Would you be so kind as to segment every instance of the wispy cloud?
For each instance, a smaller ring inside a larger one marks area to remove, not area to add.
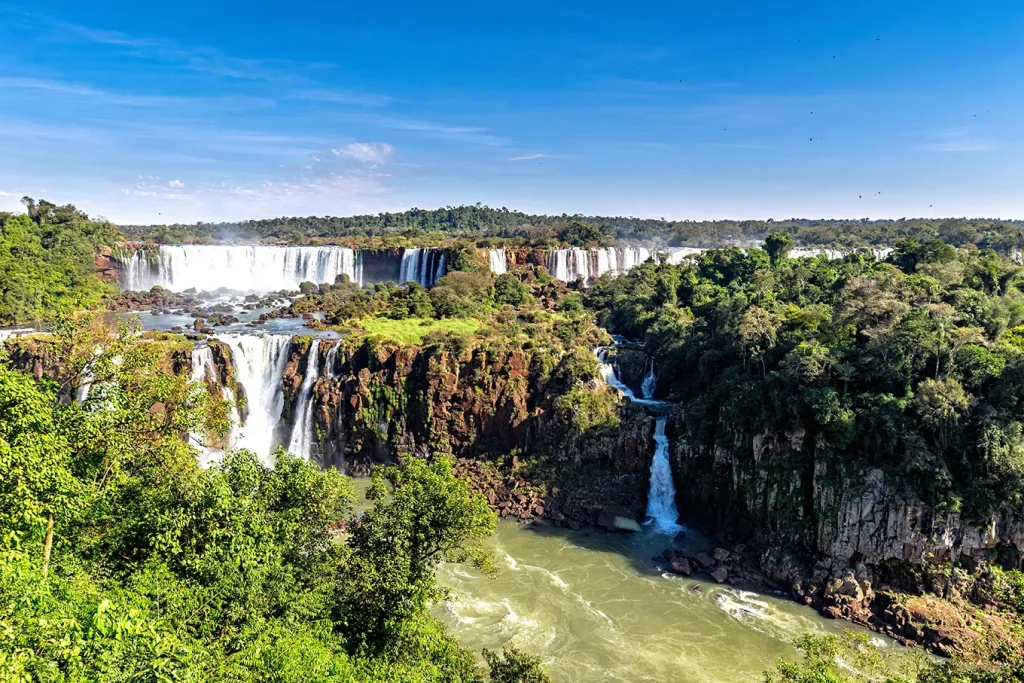
[[[972,127],[959,128],[941,131],[930,131],[929,136],[933,140],[921,147],[927,151],[946,152],[975,152],[992,150],[998,146],[996,142],[987,136],[981,135],[977,129]]]
[[[371,163],[382,163],[393,153],[394,147],[387,143],[354,142],[331,150],[333,155]]]
[[[542,153],[538,153],[536,154],[524,155],[512,157],[507,160],[513,162],[538,159],[547,157],[547,155]]]

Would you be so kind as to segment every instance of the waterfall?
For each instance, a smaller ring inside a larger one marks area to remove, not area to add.
[[[549,256],[548,269],[552,276],[564,282],[571,282],[581,277],[587,286],[607,273],[619,275],[648,260],[655,252],[646,247],[604,247],[589,249],[576,248],[552,250]]]
[[[615,366],[607,361],[608,347],[598,347],[595,351],[595,355],[598,359],[600,372],[605,383],[621,392],[624,396],[632,401],[637,401],[638,399],[630,388],[619,380],[617,375]]]
[[[675,501],[675,490],[669,458],[669,441],[665,434],[666,424],[666,416],[661,416],[656,419],[655,437],[655,449],[650,468],[650,483],[647,510],[646,514],[659,532],[672,534],[680,530],[677,520],[679,516]]]
[[[312,389],[319,375],[319,356],[318,351],[320,339],[312,339],[308,353],[306,371],[296,401],[297,408],[287,451],[305,460],[309,460],[314,440],[313,400]]]
[[[442,250],[431,248],[408,248],[403,250],[400,268],[399,284],[404,284],[408,282],[416,282],[425,287],[432,287],[446,272],[446,257]]]
[[[193,348],[191,356],[191,371],[190,382],[195,383],[201,383],[205,391],[207,381],[212,377],[216,377],[217,373],[212,352],[208,345],[204,342],[197,342]],[[200,464],[205,467],[213,464],[219,460],[222,452],[207,446],[204,439],[204,435],[194,432],[190,432],[190,443],[200,451],[199,460]]]
[[[328,380],[336,377],[335,369],[337,355],[340,342],[330,346],[327,352],[324,365],[324,375]]]
[[[159,245],[155,255],[144,249],[137,250],[128,264],[122,279],[123,286],[130,290],[147,290],[156,285],[175,291],[190,289],[209,291],[222,288],[244,291],[263,292],[298,289],[301,282],[334,283],[338,275],[345,274],[354,282],[362,284],[361,253],[350,248],[333,246],[314,247],[254,245]]]
[[[255,453],[268,465],[275,446],[275,431],[281,418],[284,400],[281,383],[291,344],[291,337],[287,335],[222,334],[215,337],[229,346],[235,371],[235,379],[244,388],[247,411],[245,423],[237,427],[232,437],[233,447],[245,448]]]
[[[654,358],[650,358],[648,361],[648,369],[642,382],[641,387],[643,398],[648,399],[653,399],[657,384],[657,376]]]
[[[507,255],[505,249],[501,248],[496,249],[488,249],[489,257],[490,271],[496,275],[500,275],[507,272]]]

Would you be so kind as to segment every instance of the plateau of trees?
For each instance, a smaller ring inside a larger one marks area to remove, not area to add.
[[[783,251],[725,249],[710,251],[681,266],[643,264],[621,278],[603,278],[589,290],[585,300],[611,332],[643,340],[660,365],[662,391],[686,403],[693,443],[711,445],[719,430],[742,424],[759,433],[804,430],[820,444],[814,456],[844,467],[881,468],[927,502],[978,521],[1004,503],[1024,503],[1024,292],[1024,268],[991,250],[955,249],[940,242],[903,241],[886,261],[861,253],[841,259],[813,258],[787,259]]]

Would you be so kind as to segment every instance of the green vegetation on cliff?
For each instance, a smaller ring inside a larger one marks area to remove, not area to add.
[[[0,325],[6,325],[51,320],[58,309],[75,309],[95,306],[105,296],[114,289],[100,280],[96,273],[96,257],[100,248],[115,243],[119,233],[110,223],[91,220],[71,205],[59,207],[45,201],[36,202],[26,197],[27,214],[16,215],[0,212]]]
[[[441,596],[434,570],[443,561],[489,565],[480,542],[495,528],[484,498],[470,492],[445,459],[412,460],[376,472],[366,513],[354,513],[353,485],[345,476],[278,452],[274,469],[263,466],[253,454],[239,450],[205,471],[183,434],[218,430],[224,405],[202,386],[189,385],[187,367],[167,367],[180,361],[178,337],[140,338],[130,331],[112,335],[80,321],[59,321],[54,339],[19,341],[58,350],[60,363],[46,372],[57,379],[37,380],[0,361],[0,518],[0,677],[8,681],[140,681],[509,681],[509,671],[525,671],[523,680],[546,681],[535,660],[511,650],[503,657],[487,656],[493,676],[477,668],[473,654],[459,647],[426,609]]]
[[[1024,428],[1020,408],[1024,403],[1024,298],[1021,266],[990,251],[956,250],[940,243],[904,242],[885,262],[859,254],[839,260],[779,258],[773,267],[765,251],[715,250],[679,267],[646,263],[622,278],[601,280],[589,291],[587,301],[612,332],[644,340],[648,351],[659,360],[661,391],[685,402],[692,443],[711,445],[722,430],[742,428],[747,434],[804,432],[815,451],[806,453],[808,467],[815,459],[846,467],[881,467],[930,504],[981,519],[1002,504],[1024,502]]]

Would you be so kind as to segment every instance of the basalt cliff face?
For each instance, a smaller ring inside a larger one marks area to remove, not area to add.
[[[759,567],[770,582],[827,615],[857,621],[905,642],[920,642],[944,654],[969,654],[980,634],[993,643],[1013,632],[1000,617],[971,605],[996,605],[984,568],[990,562],[1008,569],[1024,569],[1024,506],[1005,504],[980,522],[930,506],[896,485],[896,478],[879,469],[858,470],[816,453],[816,439],[803,433],[758,434],[719,423],[714,446],[687,444],[685,415],[680,407],[671,417],[668,432],[672,438],[671,463],[678,492],[678,504],[683,517],[698,520],[720,537],[746,541],[759,549]],[[963,566],[980,568],[975,574],[949,570],[955,560]]]
[[[284,372],[285,422],[295,419],[303,379],[315,363],[317,378],[310,391],[313,438],[311,457],[324,466],[334,466],[355,474],[366,474],[374,463],[393,462],[396,457],[448,453],[503,514],[528,519],[543,517],[571,525],[594,522],[601,509],[616,505],[641,518],[648,484],[653,421],[642,408],[625,403],[619,406],[618,428],[579,433],[558,418],[553,403],[568,387],[551,373],[551,359],[531,350],[483,348],[447,350],[432,346],[376,345],[368,341],[356,344],[324,340],[311,358],[310,345],[295,343]],[[588,390],[607,391],[597,381]]]
[[[749,434],[740,429],[723,432],[714,447],[693,447],[683,438],[685,417],[679,411],[671,426],[675,434],[672,461],[676,479],[680,484],[680,505],[686,514],[703,520],[716,529],[747,529],[766,544],[804,551],[811,558],[839,564],[856,563],[879,565],[892,561],[916,563],[927,561],[943,562],[967,557],[977,561],[997,559],[1018,569],[1024,565],[1024,507],[1005,505],[979,524],[969,521],[956,512],[941,512],[896,487],[881,469],[854,470],[836,465],[831,459],[817,458],[806,434]]]

